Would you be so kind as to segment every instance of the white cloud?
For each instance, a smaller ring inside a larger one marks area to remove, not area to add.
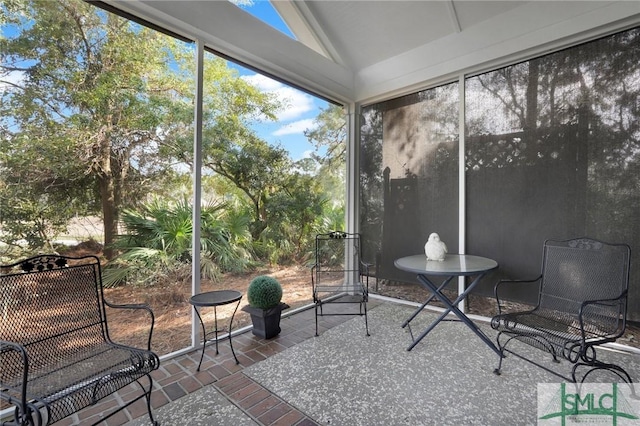
[[[268,77],[258,74],[241,77],[251,84],[257,87],[263,92],[272,93],[284,104],[284,108],[277,113],[277,121],[288,121],[293,120],[314,109],[314,98],[307,94],[291,87],[285,85]]]
[[[278,88],[283,85],[279,82],[260,74],[255,74],[251,75],[247,75],[240,77],[249,83],[257,87],[261,90],[269,92],[274,91]]]
[[[311,158],[311,156],[314,152],[314,150],[307,150],[303,152],[301,158]]]
[[[14,87],[13,85],[20,85],[25,78],[25,73],[21,71],[12,71],[7,74],[0,83],[0,90],[5,88],[10,89]]]
[[[305,130],[309,129],[310,130],[314,128],[315,124],[313,119],[305,119],[289,123],[283,126],[274,132],[273,133],[274,136],[280,136],[292,134],[302,134]]]

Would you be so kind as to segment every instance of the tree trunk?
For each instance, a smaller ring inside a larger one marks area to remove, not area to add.
[[[103,218],[104,230],[104,245],[103,254],[107,260],[111,260],[115,255],[112,245],[117,234],[118,208],[117,200],[116,181],[113,173],[111,151],[111,134],[110,129],[106,126],[101,129],[98,140],[99,152],[97,161],[98,167],[97,173]]]
[[[524,128],[526,130],[534,130],[537,128],[538,110],[538,94],[539,72],[539,63],[536,59],[529,61],[529,70],[528,83],[526,91],[526,114]]]
[[[115,256],[115,252],[111,246],[117,233],[117,223],[118,217],[117,208],[115,202],[115,189],[113,177],[109,176],[101,175],[99,178],[99,184],[103,216],[104,230],[104,248],[103,253],[106,259],[110,260]]]

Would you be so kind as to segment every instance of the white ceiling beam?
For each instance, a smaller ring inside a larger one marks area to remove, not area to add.
[[[319,23],[305,2],[299,1],[281,0],[271,1],[272,5],[280,15],[299,41],[308,47],[339,64],[344,64],[344,62]]]
[[[146,0],[104,0],[108,3],[124,11],[144,18],[150,22],[193,39],[202,40],[206,47],[210,47],[223,54],[305,89],[338,102],[347,102],[353,98],[353,72],[345,67],[318,53],[256,18],[227,1],[208,1],[192,0],[170,1]]]
[[[462,31],[461,27],[455,7],[453,0],[447,0],[446,3],[449,14],[453,28],[456,33],[460,33]]]

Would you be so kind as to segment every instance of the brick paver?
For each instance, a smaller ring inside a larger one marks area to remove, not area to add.
[[[233,337],[233,345],[240,364],[236,364],[234,359],[223,341],[220,346],[220,353],[216,356],[214,348],[207,347],[200,371],[196,371],[201,349],[163,361],[159,369],[153,372],[154,388],[151,398],[152,407],[156,409],[198,390],[205,386],[214,386],[241,410],[259,424],[267,426],[319,426],[316,422],[241,372],[243,369],[253,364],[285,350],[315,335],[315,321],[313,311],[303,311],[283,319],[281,326],[282,330],[279,336],[269,340],[258,338],[249,331]],[[141,393],[138,385],[131,385],[121,390],[114,396],[109,397],[96,404],[54,424],[54,426],[63,426],[81,424],[90,421],[96,421],[107,415],[117,406],[133,399]],[[104,422],[108,426],[117,426],[142,416],[147,416],[146,401],[142,399]],[[333,327],[353,317],[347,316],[321,318],[320,332]]]

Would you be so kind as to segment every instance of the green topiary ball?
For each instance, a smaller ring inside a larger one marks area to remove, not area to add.
[[[273,277],[263,275],[255,277],[251,282],[249,286],[247,295],[249,304],[253,307],[261,309],[267,309],[275,307],[280,303],[283,293],[280,283]]]

